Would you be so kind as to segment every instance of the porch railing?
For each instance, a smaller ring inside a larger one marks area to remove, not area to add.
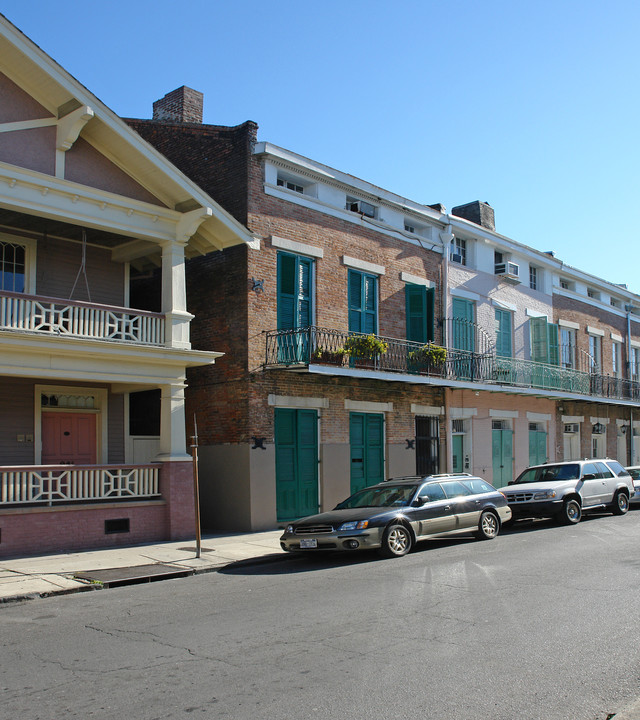
[[[474,352],[448,348],[444,362],[436,362],[415,352],[424,346],[419,343],[380,336],[375,336],[387,345],[387,352],[369,357],[357,357],[343,352],[347,339],[360,334],[315,327],[308,327],[289,331],[273,331],[266,334],[266,367],[292,367],[313,364],[328,364],[346,368],[350,367],[427,376],[454,381],[462,381],[575,393],[613,399],[640,400],[640,383],[584,371],[515,358],[499,357],[493,352]]]
[[[57,503],[84,502],[106,500],[127,500],[139,498],[151,498],[159,495],[159,465],[148,464],[133,466],[110,465],[100,466],[10,466],[0,467],[0,507],[29,504],[50,505]]]
[[[161,314],[112,306],[3,292],[0,296],[0,330],[12,330],[59,336],[66,336],[152,345],[163,345],[165,338],[165,317]]]

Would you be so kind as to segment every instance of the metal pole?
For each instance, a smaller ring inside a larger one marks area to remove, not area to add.
[[[200,558],[201,554],[201,537],[200,518],[199,495],[198,460],[198,440],[197,421],[194,413],[194,431],[193,442],[191,446],[192,450],[194,485],[195,522],[196,538],[196,558]]]

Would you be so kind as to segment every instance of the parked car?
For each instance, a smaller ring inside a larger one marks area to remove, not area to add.
[[[583,511],[605,509],[619,515],[626,514],[634,490],[631,475],[621,464],[614,460],[608,458],[550,463],[530,467],[523,471],[518,478],[503,489],[512,512],[513,519],[526,518],[553,517],[566,524],[574,524],[580,521]]]
[[[498,535],[501,525],[512,516],[503,494],[482,479],[468,474],[446,474],[421,477],[404,477],[394,478],[356,492],[331,511],[303,518],[288,525],[280,539],[282,549],[289,552],[298,552],[326,550],[344,551],[374,548],[384,557],[399,557],[407,554],[418,540],[448,533],[474,533],[480,539],[493,539]]]
[[[634,493],[630,499],[631,504],[640,504],[640,466],[632,466],[626,468],[632,477],[634,489]]]

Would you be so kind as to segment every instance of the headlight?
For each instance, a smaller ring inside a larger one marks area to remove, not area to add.
[[[533,500],[539,500],[555,498],[556,496],[556,492],[552,490],[545,490],[547,491],[542,491],[534,494]]]
[[[294,530],[293,525],[288,525],[285,530],[285,533],[288,534],[293,534],[294,532]]]
[[[342,531],[359,530],[364,529],[368,527],[368,520],[362,521],[352,521],[344,523],[338,527],[338,531]]]

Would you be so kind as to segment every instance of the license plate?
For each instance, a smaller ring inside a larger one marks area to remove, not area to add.
[[[312,549],[317,548],[317,539],[301,539],[300,542],[300,548],[303,549]]]

